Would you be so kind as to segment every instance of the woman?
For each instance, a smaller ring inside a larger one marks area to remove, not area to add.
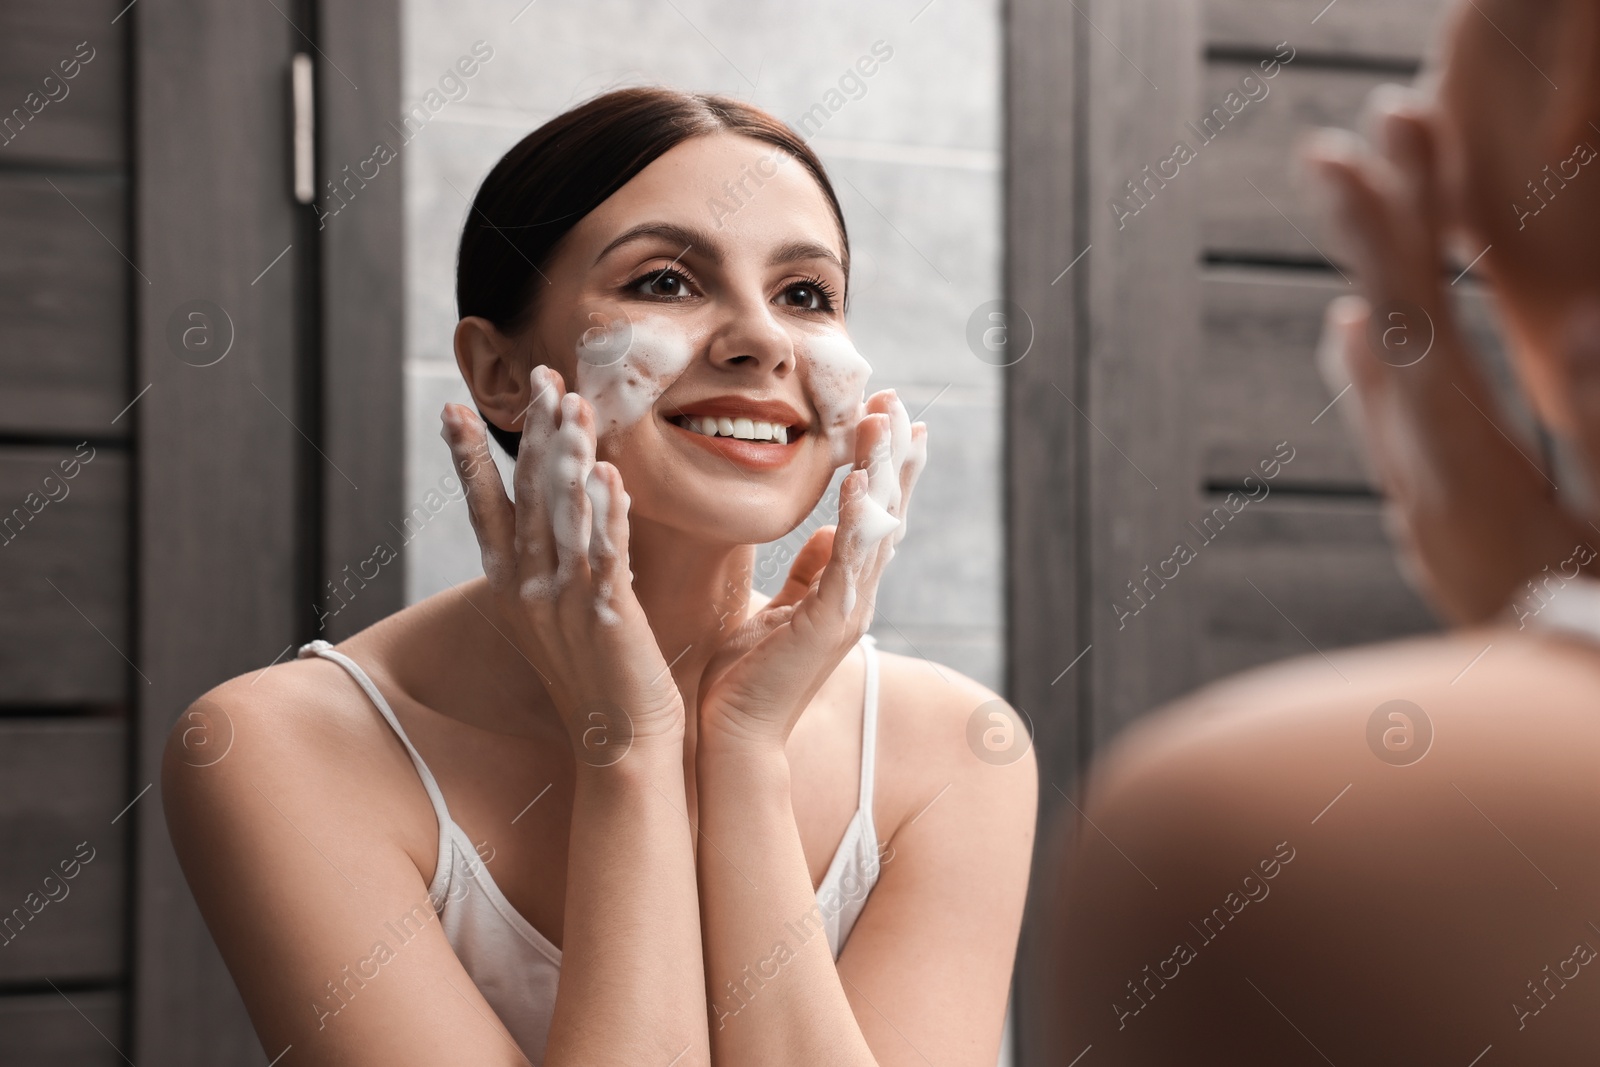
[[[997,1054],[1031,850],[1036,781],[1032,757],[976,759],[967,725],[995,694],[950,670],[876,651],[865,631],[925,453],[925,431],[888,390],[861,403],[867,366],[850,345],[843,316],[850,258],[839,206],[817,157],[775,118],[733,99],[635,88],[600,96],[531,133],[492,169],[473,203],[459,250],[456,357],[480,414],[447,404],[443,433],[462,478],[486,576],[407,608],[338,645],[312,642],[295,662],[214,688],[191,711],[230,720],[235,738],[226,759],[194,768],[175,729],[163,777],[169,823],[185,872],[269,1055],[305,1064],[914,1064],[935,1050],[949,1062],[992,1065]],[[769,602],[751,589],[755,547],[796,529],[846,463],[837,521],[807,542],[780,593]],[[491,435],[516,457],[515,504],[508,500],[488,453]]]
[[[1350,133],[1322,132],[1309,147],[1310,162],[1331,190],[1338,228],[1363,291],[1330,307],[1324,357],[1354,387],[1348,398],[1412,570],[1441,614],[1464,628],[1441,635],[1281,664],[1210,686],[1134,729],[1097,768],[1060,873],[1057,1053],[1063,1063],[1092,1043],[1094,1064],[1593,1064],[1600,981],[1591,965],[1600,955],[1600,775],[1600,584],[1594,579],[1600,530],[1577,477],[1541,470],[1495,402],[1453,316],[1445,248],[1459,245],[1491,284],[1521,383],[1540,418],[1600,484],[1600,172],[1600,4],[1593,0],[1458,0],[1421,93],[1388,88],[1373,99],[1370,146]],[[1383,344],[1391,328],[1434,343],[1420,361]]]

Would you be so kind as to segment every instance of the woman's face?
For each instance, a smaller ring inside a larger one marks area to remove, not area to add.
[[[723,133],[692,138],[662,155],[577,224],[558,245],[538,290],[535,317],[517,344],[523,374],[536,362],[552,367],[597,409],[597,457],[616,464],[632,499],[631,515],[729,543],[760,543],[777,539],[796,527],[816,504],[837,467],[854,459],[854,433],[870,368],[849,343],[842,311],[847,282],[841,234],[827,199],[803,165],[780,149],[740,134]]]

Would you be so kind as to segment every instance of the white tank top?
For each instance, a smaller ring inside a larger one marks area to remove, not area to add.
[[[534,1066],[542,1063],[557,989],[562,952],[515,910],[495,883],[468,836],[450,816],[436,780],[405,733],[387,701],[363,669],[325,640],[315,640],[299,648],[299,658],[317,655],[341,665],[362,688],[406,748],[434,808],[439,826],[438,861],[427,893],[447,939],[472,980]],[[818,910],[835,961],[879,877],[879,844],[872,813],[878,692],[878,673],[874,638],[866,634],[861,641],[865,658],[865,684],[858,806],[817,892]],[[408,921],[396,936],[408,941],[415,933]]]

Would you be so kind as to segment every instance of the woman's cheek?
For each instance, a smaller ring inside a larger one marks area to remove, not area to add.
[[[690,367],[695,340],[680,328],[650,320],[632,321],[623,316],[607,318],[598,313],[591,315],[592,325],[584,333],[577,344],[576,389],[595,409],[599,439],[629,429],[649,416],[660,397]]]
[[[846,335],[832,331],[805,338],[799,345],[804,378],[821,420],[821,432],[829,443],[830,461],[834,468],[853,462],[856,428],[863,414],[865,385],[871,373],[871,366],[860,354]]]

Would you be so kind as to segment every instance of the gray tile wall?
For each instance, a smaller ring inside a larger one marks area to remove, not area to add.
[[[880,39],[894,49],[860,94],[829,117],[811,141],[829,168],[846,212],[854,259],[850,330],[875,369],[868,391],[893,386],[929,426],[929,464],[918,487],[908,532],[882,588],[874,631],[883,648],[934,659],[999,690],[1003,667],[1000,372],[968,351],[965,327],[975,308],[1001,295],[1001,47],[999,0],[828,0],[800,6],[763,0],[535,0],[407,0],[404,12],[404,102],[419,103],[476,40],[495,49],[460,97],[439,108],[405,145],[408,306],[406,367],[408,499],[420,505],[450,470],[437,425],[443,402],[469,400],[451,355],[454,253],[461,224],[478,181],[505,150],[544,120],[598,92],[628,84],[666,84],[746,98],[794,124]],[[435,507],[404,549],[410,602],[481,573],[464,506],[458,501]],[[787,542],[792,546],[818,523],[807,523]]]

